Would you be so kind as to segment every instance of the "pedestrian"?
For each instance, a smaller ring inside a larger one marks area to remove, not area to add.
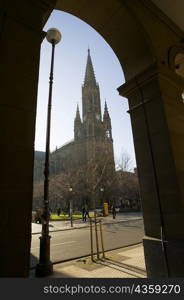
[[[86,221],[86,210],[84,205],[82,208],[82,219],[85,223]]]
[[[89,215],[88,206],[89,205],[85,204],[85,209],[86,219],[88,217],[89,219]]]
[[[113,219],[117,218],[116,217],[116,208],[114,204],[112,208]]]
[[[57,210],[57,215],[60,216],[61,212],[61,208],[59,207]]]
[[[86,210],[86,219],[88,217],[89,219],[89,212],[87,208]]]

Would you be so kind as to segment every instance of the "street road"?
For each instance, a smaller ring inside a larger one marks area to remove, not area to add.
[[[82,256],[90,255],[90,227],[84,228],[69,230],[54,232],[50,233],[51,237],[51,261],[56,262],[76,258]],[[132,244],[141,242],[144,234],[143,224],[142,220],[133,220],[126,222],[122,222],[110,224],[104,224],[103,229],[104,245],[105,251],[114,249],[118,248]],[[40,234],[35,234],[37,235],[32,235],[31,260],[31,267],[37,264],[38,260],[39,252],[39,238]],[[100,232],[98,231],[99,241],[100,239]],[[95,239],[95,232],[92,237]]]

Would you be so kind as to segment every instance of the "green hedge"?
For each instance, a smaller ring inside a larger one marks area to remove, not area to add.
[[[50,216],[50,220],[70,220],[69,214],[68,216],[67,214],[65,215],[61,214],[59,217],[57,214],[51,214]],[[76,214],[72,215],[72,218],[75,219],[81,219],[82,217],[81,213],[80,215],[74,215]]]

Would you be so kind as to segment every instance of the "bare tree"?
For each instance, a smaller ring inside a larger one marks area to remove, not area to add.
[[[82,164],[79,166],[67,167],[69,168],[57,175],[51,175],[50,178],[49,190],[50,206],[54,208],[58,206],[62,207],[67,207],[69,197],[72,197],[74,206],[74,208],[81,207],[85,203],[92,204],[95,198],[96,204],[100,204],[98,199],[102,196],[102,192],[100,196],[100,190],[103,186],[104,191],[103,196],[107,199],[111,197],[113,187],[113,183],[115,180],[115,173],[114,162],[112,159],[113,155],[112,155],[110,147],[106,147],[105,143],[98,143],[95,153],[94,157],[89,160],[86,164]],[[34,195],[37,200],[39,187],[40,183],[35,183],[35,191]],[[68,191],[71,186],[72,188],[72,194]]]
[[[41,179],[40,181],[34,182],[33,191],[33,210],[38,209],[36,208],[41,208],[43,205],[43,182]]]
[[[122,152],[120,157],[118,161],[117,160],[117,165],[118,169],[122,171],[126,171],[131,172],[132,170],[132,160],[129,154],[125,151],[123,152]]]

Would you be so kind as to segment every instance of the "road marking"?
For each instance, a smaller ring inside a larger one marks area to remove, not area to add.
[[[76,241],[68,241],[70,242],[65,242],[57,244],[53,244],[53,245],[51,243],[51,246],[56,246],[63,244],[65,244],[76,243]]]
[[[56,246],[58,246],[62,244],[67,244],[76,243],[76,241],[70,241],[68,242],[63,242],[58,244],[54,244],[52,245],[51,243],[51,247]],[[32,249],[30,250],[38,249],[41,247],[39,246],[37,247],[30,248]]]

